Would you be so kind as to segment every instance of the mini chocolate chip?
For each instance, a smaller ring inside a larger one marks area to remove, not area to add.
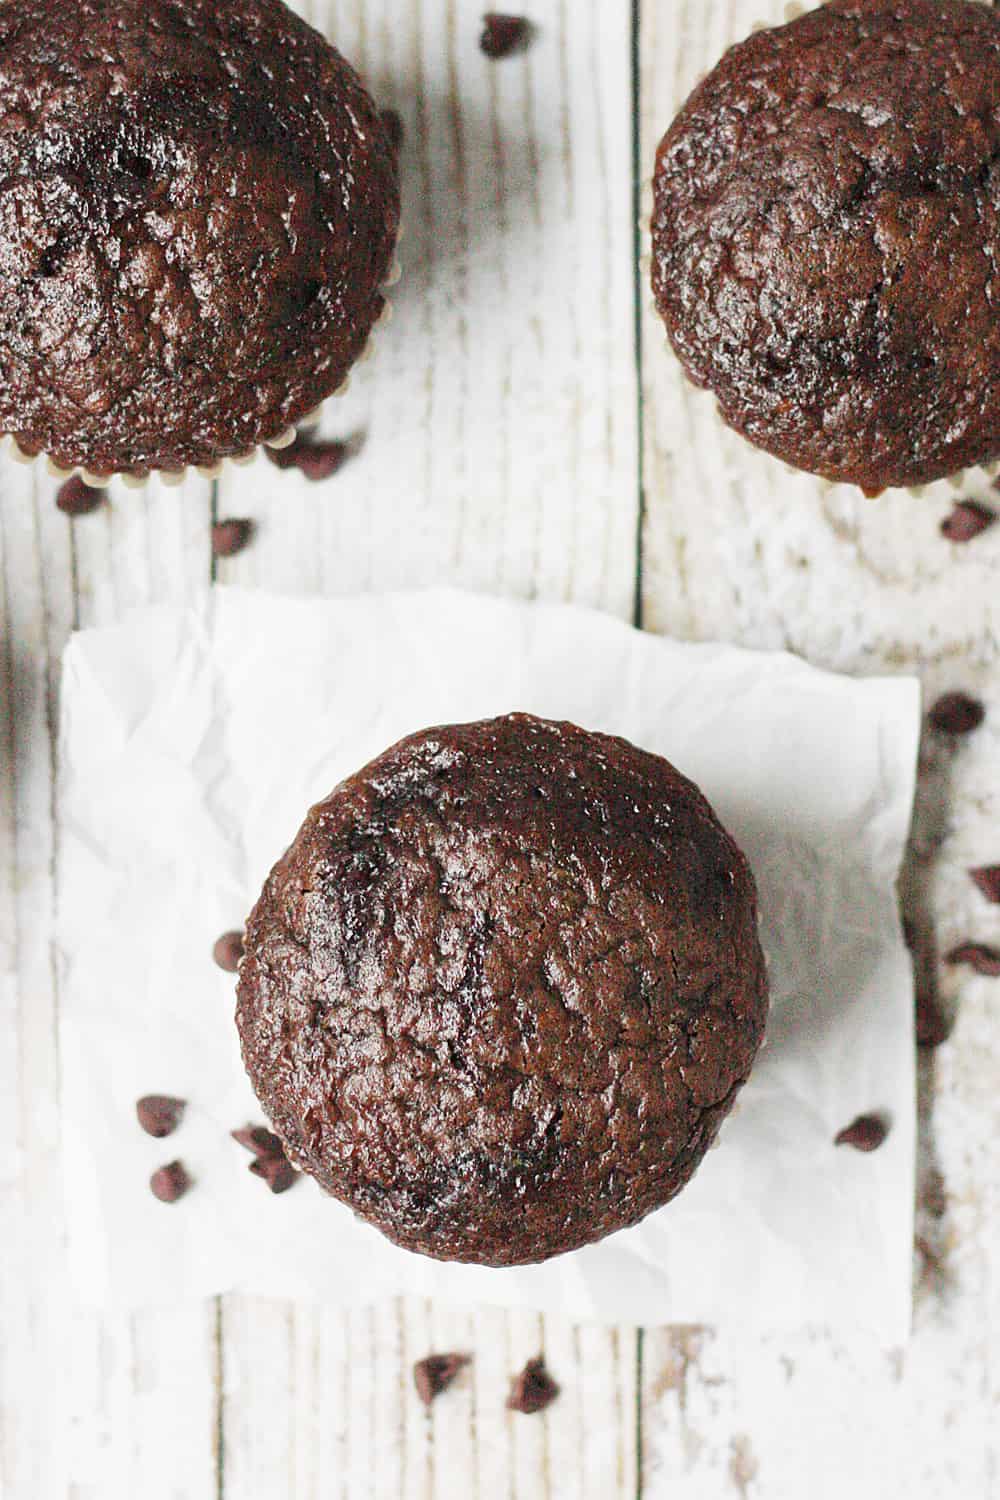
[[[982,703],[962,692],[951,692],[940,697],[930,710],[929,719],[934,728],[950,735],[959,736],[968,734],[980,727],[985,718],[985,709]]]
[[[357,445],[346,441],[312,441],[299,435],[292,444],[282,449],[267,449],[268,459],[282,471],[296,469],[312,482],[320,482],[333,476],[354,453]]]
[[[185,1168],[180,1161],[175,1161],[156,1170],[150,1178],[150,1188],[154,1196],[160,1201],[166,1203],[175,1203],[187,1192],[191,1185],[191,1181]]]
[[[281,1194],[293,1187],[300,1176],[284,1156],[268,1153],[258,1157],[249,1165],[249,1171],[265,1181],[273,1194]]]
[[[1000,905],[1000,865],[993,865],[970,870],[969,874],[976,885],[989,902]]]
[[[264,1127],[248,1125],[231,1132],[232,1138],[253,1154],[258,1155],[284,1156],[284,1150],[279,1137]]]
[[[169,1136],[178,1128],[186,1106],[186,1101],[168,1096],[149,1095],[139,1099],[136,1104],[136,1112],[139,1125],[150,1136],[159,1139]]]
[[[418,1395],[428,1408],[435,1398],[450,1387],[461,1369],[470,1363],[470,1356],[458,1353],[449,1353],[441,1355],[430,1355],[416,1362],[413,1368],[414,1383]]]
[[[217,558],[230,558],[238,554],[247,547],[254,534],[254,524],[250,519],[230,518],[212,525],[211,539],[213,556]]]
[[[105,489],[90,487],[80,476],[73,476],[62,485],[56,494],[56,506],[65,514],[71,517],[83,516],[91,513],[102,505],[106,497]]]
[[[213,949],[213,959],[218,967],[228,973],[238,973],[239,964],[244,952],[244,937],[242,931],[231,931],[222,935],[215,943]]]
[[[1000,950],[982,944],[966,943],[955,947],[946,957],[946,963],[956,966],[964,965],[973,969],[977,974],[988,977],[1000,977]]]
[[[402,148],[405,138],[405,127],[402,117],[396,109],[386,108],[381,111],[381,119],[394,150],[398,153]]]
[[[876,1115],[861,1115],[838,1133],[834,1140],[837,1146],[848,1145],[859,1151],[867,1153],[875,1151],[883,1144],[889,1133],[889,1127],[883,1119]]]
[[[508,1409],[525,1414],[532,1414],[543,1410],[551,1404],[559,1394],[560,1388],[548,1372],[542,1356],[528,1362],[522,1372],[511,1380],[511,1389],[507,1404]]]
[[[955,543],[968,543],[994,524],[998,516],[993,510],[977,501],[964,500],[956,503],[951,513],[941,524],[942,535],[948,540]]]
[[[503,59],[527,49],[533,39],[534,29],[530,21],[523,17],[497,13],[487,13],[483,19],[483,28],[480,40],[480,48],[487,57],[496,60]]]

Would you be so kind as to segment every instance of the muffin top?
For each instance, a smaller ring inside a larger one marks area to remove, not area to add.
[[[731,51],[695,91],[660,146],[656,165],[653,234],[653,289],[675,350],[695,382],[714,391],[725,419],[747,438],[792,465],[875,492],[888,486],[924,483],[1000,455],[1000,283],[1000,14],[970,0],[833,0],[783,28],[759,33]]]
[[[245,1062],[256,1091],[294,1161],[400,1245],[440,1258],[506,1265],[535,1261],[572,1249],[635,1222],[676,1194],[693,1173],[748,1074],[762,1035],[768,1003],[753,880],[746,862],[698,790],[666,762],[625,742],[519,714],[489,722],[429,730],[402,742],[343,784],[311,812],[296,840],[269,878],[247,928],[237,1015]]]
[[[25,450],[100,472],[176,469],[246,452],[309,412],[342,383],[383,307],[379,289],[391,267],[399,210],[396,156],[376,110],[353,70],[319,35],[275,0],[4,0],[0,22],[0,431],[13,433]]]

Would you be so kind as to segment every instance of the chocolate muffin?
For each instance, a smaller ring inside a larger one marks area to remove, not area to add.
[[[63,467],[136,474],[216,463],[278,436],[341,385],[384,307],[380,290],[391,269],[399,215],[396,153],[374,104],[345,59],[277,0],[7,0],[0,11],[0,425],[29,455],[44,451]]]
[[[762,32],[731,50],[692,95],[658,149],[654,186],[653,287],[673,345],[694,383],[712,390],[728,423],[754,443],[794,466],[876,493],[886,487],[924,483],[1000,457],[1000,327],[996,270],[1000,255],[1000,14],[970,0],[834,0],[780,29]]]
[[[629,1226],[673,1197],[692,1176],[748,1075],[766,1023],[767,985],[757,930],[755,886],[747,863],[698,790],[665,761],[617,739],[516,714],[496,721],[427,730],[391,748],[313,809],[292,846],[271,874],[248,925],[238,990],[237,1019],[248,1075],[293,1161],[398,1244],[433,1257],[502,1266],[543,1260]]]

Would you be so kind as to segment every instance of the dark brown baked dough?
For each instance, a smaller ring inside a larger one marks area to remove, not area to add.
[[[887,486],[924,483],[1000,454],[1000,14],[970,0],[834,0],[783,28],[759,33],[731,51],[695,91],[660,146],[656,165],[652,286],[675,349],[694,382],[715,392],[724,418],[747,438],[792,465],[875,492]]]
[[[698,790],[665,761],[619,740],[517,714],[490,722],[428,730],[390,749],[313,809],[290,850],[274,869],[248,925],[236,1010],[244,1059],[258,1096],[295,1162],[400,1245],[432,1256],[499,1266],[542,1260],[634,1223],[675,1195],[693,1174],[751,1069],[768,1009],[765,967],[758,941],[754,884],[747,863]]]
[[[363,348],[383,305],[379,290],[390,269],[400,214],[395,153],[372,101],[347,63],[279,0],[5,0],[0,7],[0,431],[13,433],[24,449],[100,472],[180,468],[246,452],[308,413],[339,386]]]

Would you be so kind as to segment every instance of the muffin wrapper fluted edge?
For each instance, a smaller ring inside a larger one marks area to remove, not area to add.
[[[92,489],[103,489],[118,478],[127,489],[143,489],[153,476],[169,487],[181,487],[192,474],[207,480],[218,480],[229,468],[242,468],[254,463],[262,450],[280,450],[291,446],[298,434],[318,426],[327,407],[348,391],[354,369],[373,358],[378,330],[392,320],[394,305],[386,293],[401,280],[402,270],[397,251],[403,228],[399,227],[396,251],[389,274],[381,289],[383,308],[369,334],[365,348],[339,387],[313,410],[298,421],[240,455],[224,458],[212,465],[192,465],[176,470],[154,469],[142,477],[129,472],[96,473],[83,466],[63,467],[42,450],[35,455],[24,452],[12,434],[0,434],[0,450],[22,466],[42,465],[49,475],[61,482],[77,476]]]

